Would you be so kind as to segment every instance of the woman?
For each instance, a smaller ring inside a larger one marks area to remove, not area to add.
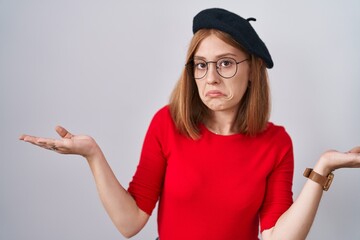
[[[249,23],[252,19],[246,20],[235,14],[222,9],[206,9],[195,16],[193,26],[194,36],[190,45],[184,70],[172,94],[169,105],[159,110],[155,115],[146,134],[139,164],[128,190],[124,189],[117,180],[95,140],[88,136],[73,135],[62,127],[55,127],[61,139],[52,139],[23,135],[19,139],[59,153],[81,155],[86,158],[93,173],[100,198],[114,224],[125,237],[131,237],[143,228],[159,199],[158,228],[160,240],[193,239],[258,239],[259,224],[263,239],[305,239],[313,222],[323,191],[329,188],[333,176],[331,172],[338,168],[351,167],[360,167],[360,146],[345,153],[333,151],[324,152],[313,169],[306,169],[305,176],[309,178],[295,203],[292,199],[293,153],[291,140],[284,128],[269,122],[269,94],[266,69],[274,66],[271,57],[266,47]]]

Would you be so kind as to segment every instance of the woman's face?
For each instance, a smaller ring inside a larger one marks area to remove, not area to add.
[[[206,75],[200,79],[195,79],[199,94],[202,101],[208,108],[214,111],[229,111],[236,113],[240,102],[248,86],[249,74],[249,65],[248,61],[244,61],[244,62],[237,64],[237,72],[232,78],[225,78],[219,75],[216,69],[216,63],[208,63],[208,69]],[[214,35],[210,35],[201,41],[194,55],[195,68],[201,69],[198,71],[202,71],[205,65],[200,63],[198,60],[216,62],[220,59],[227,58],[231,58],[239,62],[244,60],[248,57],[246,53],[226,43]],[[224,68],[228,66],[228,62],[226,61],[220,63],[220,67]]]

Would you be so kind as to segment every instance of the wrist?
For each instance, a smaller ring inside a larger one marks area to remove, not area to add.
[[[88,150],[83,154],[83,158],[84,156],[88,161],[92,161],[94,159],[100,158],[98,157],[102,155],[102,152],[99,146],[93,138],[91,138],[88,146]]]
[[[329,175],[333,170],[328,164],[329,161],[324,157],[322,156],[316,164],[313,169],[313,170],[322,175],[325,176]]]
[[[332,181],[333,181],[334,175],[335,174],[331,173],[326,176],[324,176],[322,175],[310,168],[306,168],[303,175],[307,178],[308,178],[317,183],[322,187],[324,191],[327,191],[331,185]]]

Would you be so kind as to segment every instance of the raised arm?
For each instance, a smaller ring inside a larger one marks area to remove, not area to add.
[[[134,199],[121,185],[116,178],[99,146],[93,138],[83,135],[74,135],[69,132],[63,127],[57,126],[55,131],[60,135],[61,139],[56,139],[44,138],[26,135],[20,136],[20,140],[31,143],[37,146],[63,154],[73,154],[80,155],[86,158],[94,177],[97,189],[101,200],[109,216],[119,231],[126,237],[131,237],[140,231],[146,223],[148,221],[149,215],[140,209],[138,207]]]
[[[293,204],[279,219],[274,227],[262,232],[262,238],[265,240],[285,239],[290,240],[302,240],[306,238],[313,222],[321,199],[323,193],[323,189],[321,185],[309,179],[305,184],[300,194],[297,199]],[[360,168],[360,147],[356,147],[349,151],[350,152],[343,153],[335,151],[329,151],[324,153],[319,160],[313,170],[321,175],[326,176],[336,169],[343,168]]]

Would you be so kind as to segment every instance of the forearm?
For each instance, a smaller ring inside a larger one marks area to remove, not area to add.
[[[109,216],[119,231],[126,237],[131,237],[141,230],[147,221],[149,216],[144,212],[138,208],[134,199],[121,185],[116,178],[100,149],[92,157],[86,157],[94,177],[99,196]]]
[[[73,154],[80,155],[86,158],[92,171],[100,198],[107,212],[115,225],[122,234],[126,237],[130,237],[134,235],[143,228],[149,217],[149,215],[139,209],[135,201],[132,197],[119,183],[107,162],[100,148],[92,137],[85,135],[73,135],[64,128],[60,126],[56,126],[56,131],[62,138],[58,140],[54,139],[37,137],[23,134],[19,139],[33,144],[46,149],[55,151],[62,154]]]
[[[279,239],[296,240],[301,240],[305,239],[309,232],[315,217],[323,192],[323,188],[317,183],[309,179],[305,184],[300,194],[297,199],[292,205],[279,219],[276,224],[271,230],[263,232],[263,236],[265,240]],[[327,168],[322,165],[320,160],[319,163],[314,167],[314,171],[315,171],[324,176],[329,174],[331,172]]]

